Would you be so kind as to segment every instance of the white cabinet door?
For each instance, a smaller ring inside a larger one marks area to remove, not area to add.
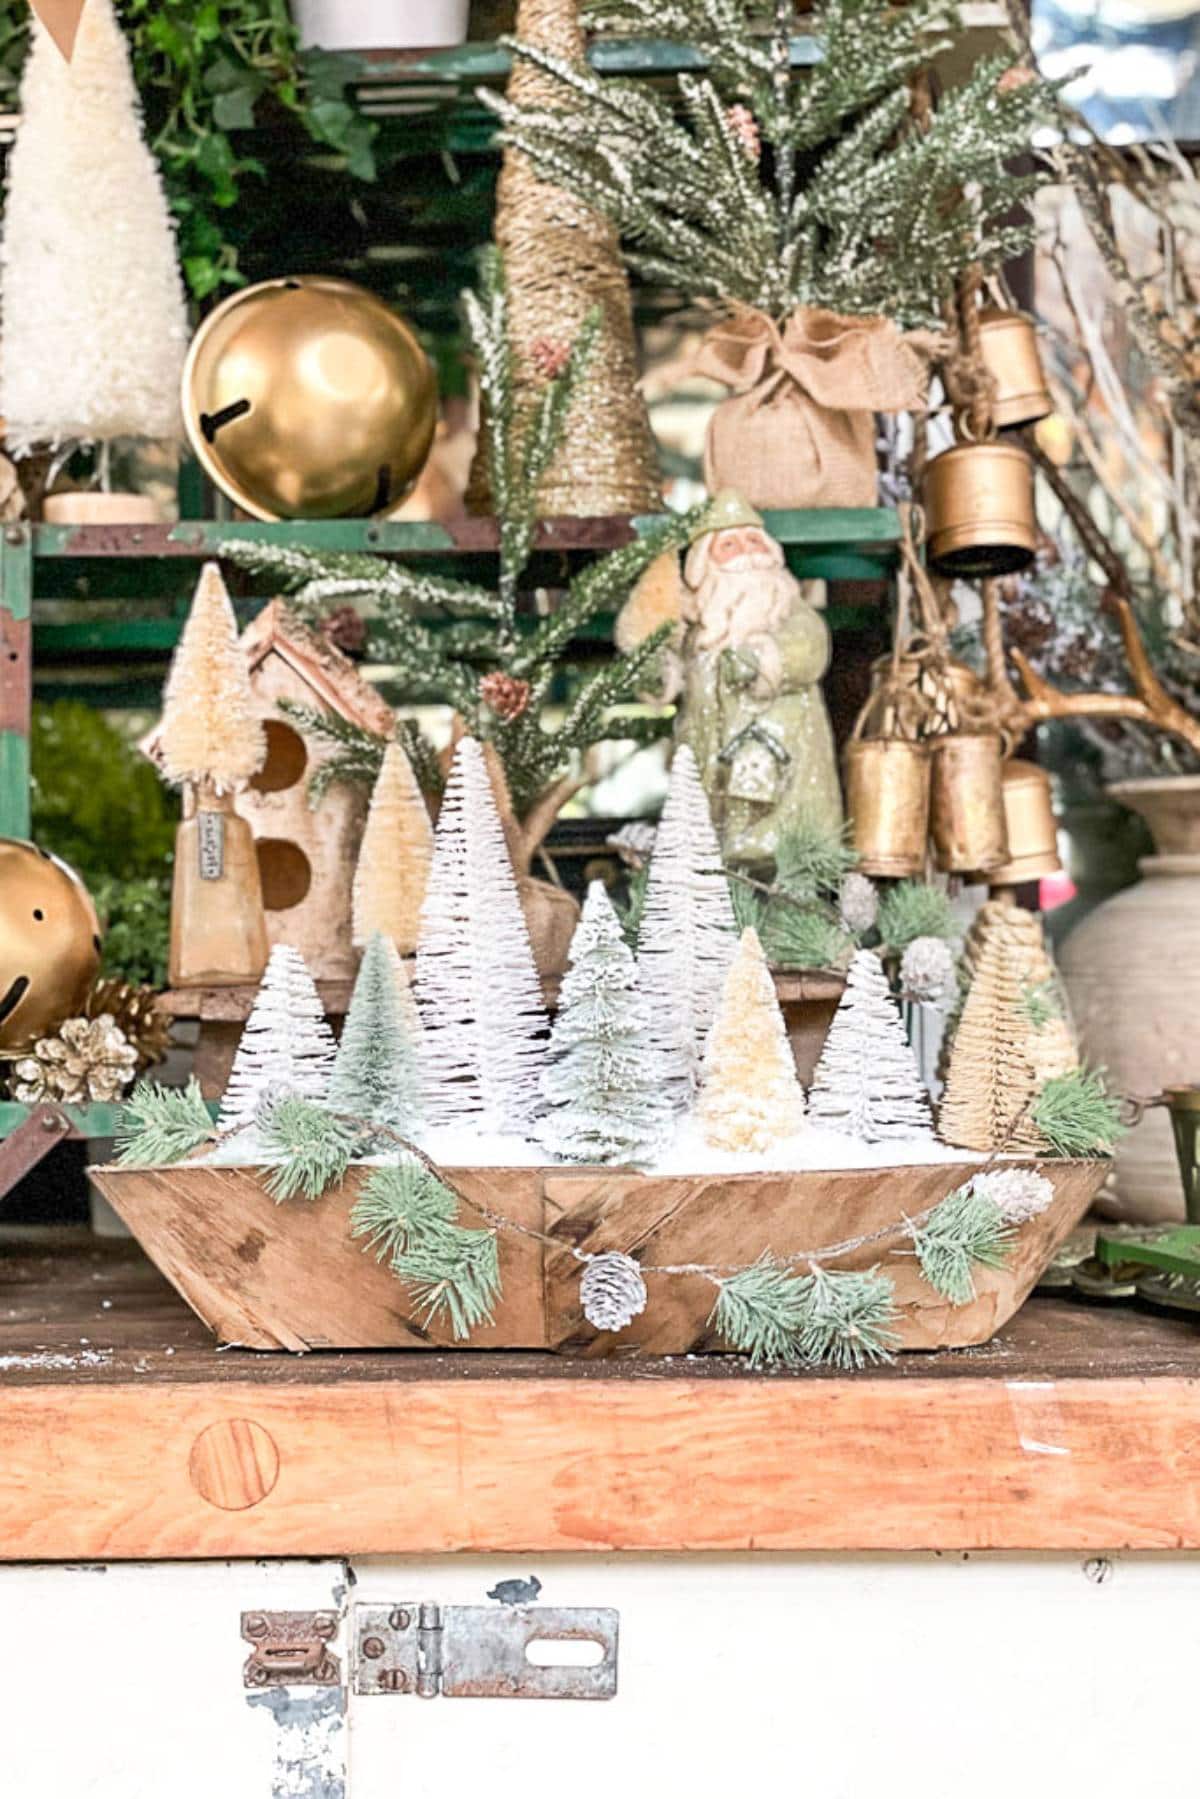
[[[342,1563],[212,1563],[0,1567],[0,1794],[12,1799],[346,1799],[347,1729],[343,1686],[246,1691],[242,1674],[252,1646],[240,1636],[241,1613],[254,1610],[329,1610],[344,1617],[347,1577]],[[344,1659],[343,1629],[331,1648]]]
[[[443,1603],[480,1604],[499,1578],[538,1576],[545,1605],[616,1607],[620,1613],[618,1692],[614,1700],[589,1703],[376,1697],[351,1699],[351,1799],[438,1799],[449,1791],[506,1799],[560,1799],[573,1792],[613,1799],[672,1799],[684,1793],[798,1793],[814,1799],[956,1799],[1010,1799],[1066,1793],[1100,1799],[1175,1790],[1186,1761],[1200,1647],[1200,1557],[956,1556],[531,1557],[355,1562],[357,1602],[439,1598]]]

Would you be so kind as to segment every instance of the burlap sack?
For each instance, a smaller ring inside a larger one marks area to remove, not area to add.
[[[694,371],[732,387],[736,393],[718,406],[709,425],[703,475],[711,493],[730,486],[753,505],[767,509],[876,506],[875,413],[924,408],[931,360],[942,346],[936,333],[902,333],[889,319],[845,317],[823,309],[800,307],[780,327],[765,314],[749,308],[712,327],[701,346]]]

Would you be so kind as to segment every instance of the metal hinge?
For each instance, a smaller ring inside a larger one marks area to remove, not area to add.
[[[244,1668],[244,1685],[257,1689],[274,1685],[331,1686],[341,1684],[341,1661],[329,1648],[338,1633],[339,1621],[336,1611],[255,1611],[241,1614],[241,1636],[254,1646]]]
[[[443,1606],[427,1602],[404,1602],[387,1605],[358,1604],[353,1608],[352,1685],[357,1695],[414,1694],[420,1697],[489,1697],[561,1699],[611,1699],[616,1693],[619,1614],[614,1609],[531,1606]],[[600,1653],[587,1664],[553,1660],[554,1643],[596,1644]],[[534,1644],[547,1646],[538,1657],[529,1657]]]

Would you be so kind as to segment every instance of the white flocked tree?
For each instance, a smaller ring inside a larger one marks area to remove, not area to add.
[[[276,945],[271,953],[255,1002],[242,1034],[220,1110],[218,1131],[240,1130],[253,1123],[256,1106],[269,1093],[284,1093],[320,1102],[327,1099],[337,1049],[316,988],[301,953],[292,946]]]
[[[416,956],[415,991],[425,1033],[426,1115],[431,1126],[472,1123],[481,1130],[531,1135],[541,1110],[540,1083],[548,1021],[509,854],[480,743],[466,736],[458,744],[440,810]]]
[[[240,787],[262,767],[268,751],[264,727],[255,707],[246,654],[240,643],[236,619],[218,563],[204,564],[165,686],[160,745],[162,771],[174,783],[210,784],[218,794]]]
[[[692,751],[683,744],[675,750],[667,795],[655,839],[637,942],[637,956],[641,987],[650,1018],[650,1045],[656,1056],[658,1081],[674,1107],[681,1112],[690,1106],[699,1082],[707,1036],[715,1017],[725,977],[737,947],[738,933],[716,833]]]
[[[39,18],[32,21],[32,42],[20,92],[20,121],[9,162],[0,279],[3,338],[0,348],[0,400],[10,448],[20,456],[34,447],[135,437],[171,440],[178,436],[180,378],[189,335],[175,239],[157,164],[143,138],[141,108],[126,43],[110,0],[86,0],[69,62]]]
[[[567,1162],[611,1164],[649,1162],[671,1129],[671,1108],[657,1088],[648,1040],[648,1015],[638,987],[637,968],[616,914],[600,881],[592,883],[570,946],[570,967],[564,978],[541,1088],[548,1110],[539,1131],[540,1141],[556,1157]]]
[[[874,951],[863,949],[856,953],[848,969],[846,990],[840,1002],[815,1071],[809,1095],[809,1116],[813,1123],[865,1141],[933,1139],[930,1103],[882,965]]]
[[[370,1121],[410,1135],[419,1126],[421,1109],[417,1047],[408,1017],[412,1004],[406,976],[389,938],[378,932],[369,940],[363,955],[338,1048],[327,1099],[331,1110]],[[381,1139],[380,1146],[387,1147],[387,1139]]]

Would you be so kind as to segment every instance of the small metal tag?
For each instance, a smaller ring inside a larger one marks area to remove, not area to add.
[[[219,812],[199,810],[197,814],[200,876],[202,880],[220,880],[224,873],[225,815]]]

